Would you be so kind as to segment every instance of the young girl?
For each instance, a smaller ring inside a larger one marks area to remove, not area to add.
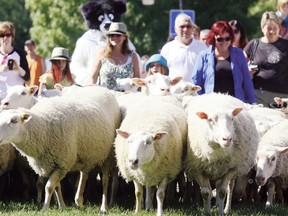
[[[158,72],[159,72],[164,75],[169,75],[169,69],[167,65],[167,61],[162,55],[158,54],[153,54],[148,60],[145,65],[146,73],[147,71],[147,76],[149,76],[154,74]]]
[[[67,49],[62,47],[55,47],[52,52],[52,54],[50,60],[52,64],[52,69],[41,76],[40,75],[39,81],[40,83],[39,88],[38,95],[40,95],[44,89],[53,89],[55,84],[58,83],[62,85],[63,87],[68,86],[70,86],[75,83],[71,74],[69,65],[70,63],[70,58]]]
[[[288,0],[278,0],[277,3],[277,13],[276,11],[277,16],[281,18],[282,20],[282,26],[280,32],[280,36],[285,39],[288,39]]]

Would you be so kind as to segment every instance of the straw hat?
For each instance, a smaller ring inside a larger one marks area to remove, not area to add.
[[[113,24],[112,22],[107,33],[107,35],[115,34],[126,35],[127,35],[127,28],[125,24],[120,22],[114,22]]]
[[[52,52],[51,56],[50,61],[57,60],[66,60],[70,61],[69,52],[68,54],[68,49],[61,47],[55,47]]]

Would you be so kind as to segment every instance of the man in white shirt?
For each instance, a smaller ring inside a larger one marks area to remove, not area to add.
[[[173,78],[181,76],[185,81],[192,82],[192,73],[195,61],[199,52],[207,48],[205,44],[202,42],[193,38],[192,34],[193,32],[193,23],[191,19],[188,15],[184,13],[180,13],[175,20],[175,24],[174,28],[177,35],[175,39],[165,44],[161,50],[161,54],[167,59],[169,70],[169,75],[173,80]]]

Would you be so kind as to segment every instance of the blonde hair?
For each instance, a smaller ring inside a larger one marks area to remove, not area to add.
[[[15,28],[12,22],[6,21],[2,22],[0,22],[0,33],[4,33],[8,31],[10,31],[12,35],[13,41],[15,38]]]
[[[282,20],[280,20],[282,19],[278,17],[275,12],[271,11],[267,12],[269,11],[267,11],[263,13],[260,24],[261,26],[261,28],[263,28],[267,22],[268,21],[270,20],[273,21],[281,27]]]
[[[288,4],[288,0],[277,0],[277,9],[282,12],[283,10],[282,11],[284,4]]]

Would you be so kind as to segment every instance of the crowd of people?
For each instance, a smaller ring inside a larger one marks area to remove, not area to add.
[[[125,24],[121,22],[112,23],[106,35],[106,44],[102,43],[98,48],[97,55],[88,57],[95,59],[83,75],[74,69],[70,71],[70,65],[78,65],[74,62],[76,54],[70,58],[68,50],[62,47],[55,47],[52,51],[50,62],[52,67],[46,70],[46,64],[43,58],[36,53],[36,42],[30,39],[25,42],[25,52],[20,49],[14,48],[12,44],[15,37],[15,29],[13,23],[7,21],[0,23],[0,100],[5,97],[8,88],[14,85],[39,86],[39,94],[45,89],[53,89],[55,84],[59,83],[63,86],[69,86],[75,84],[86,85],[97,84],[117,91],[116,78],[142,77],[159,72],[172,78],[181,76],[183,80],[199,85],[202,89],[199,94],[214,92],[228,93],[247,103],[260,103],[267,107],[273,101],[274,96],[288,98],[288,88],[286,84],[288,64],[287,58],[288,54],[287,26],[288,0],[278,0],[277,11],[263,13],[260,23],[263,36],[249,41],[244,28],[238,20],[224,21],[215,22],[210,29],[202,29],[196,25],[187,14],[181,13],[176,17],[175,24],[176,38],[169,38],[157,54],[150,56],[144,55],[141,59],[138,53],[131,48],[127,28]],[[12,67],[7,64],[12,61]],[[85,84],[83,80],[85,75]]]

